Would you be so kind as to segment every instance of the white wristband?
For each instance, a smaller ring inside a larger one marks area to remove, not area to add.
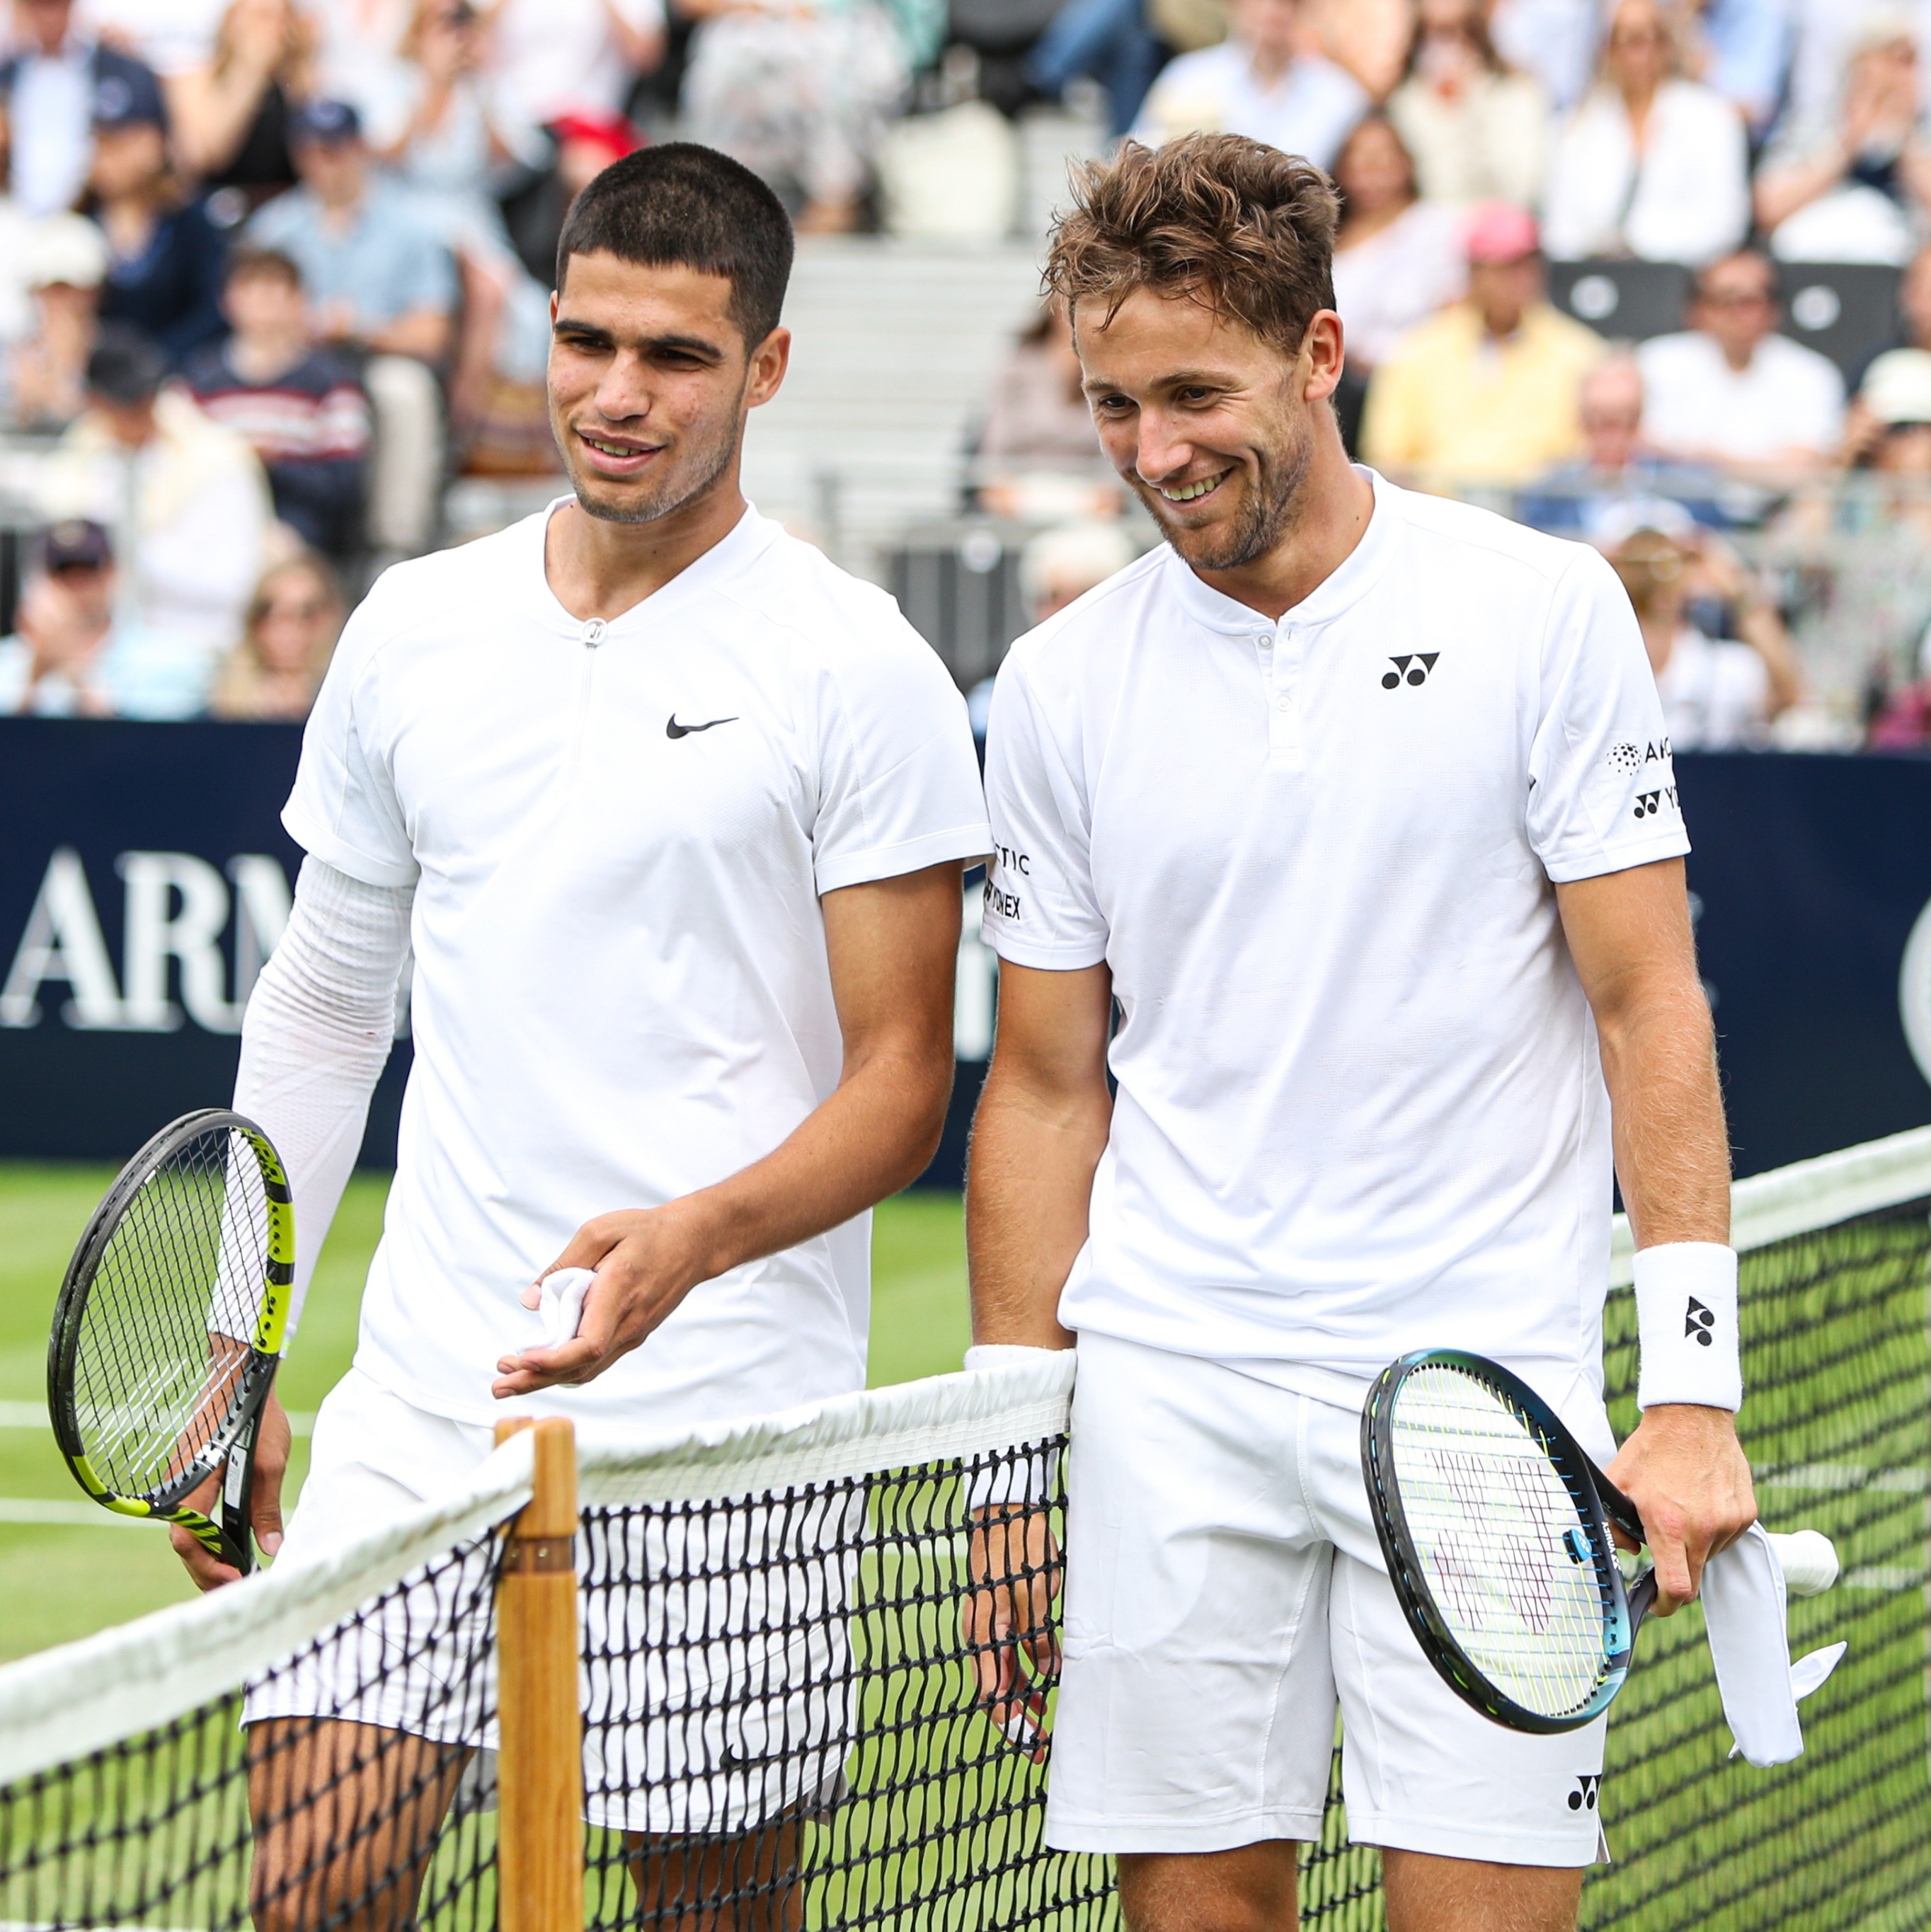
[[[1022,1459],[1009,1459],[993,1466],[970,1469],[968,1475],[966,1501],[969,1510],[1014,1504],[1036,1505],[1047,1502],[1057,1490],[1059,1451],[1056,1448],[1033,1450]],[[968,1347],[962,1364],[968,1372],[1016,1366],[1061,1352],[1029,1346],[987,1344]]]
[[[1713,1243],[1682,1242],[1640,1250],[1634,1256],[1634,1287],[1638,1319],[1639,1366],[1637,1400],[1640,1409],[1667,1404],[1694,1404],[1736,1412],[1741,1406],[1742,1392],[1737,1322],[1737,1258],[1734,1249]]]
[[[1016,1366],[1057,1354],[1060,1351],[1026,1345],[986,1344],[969,1346],[965,1353],[962,1366],[968,1372]]]

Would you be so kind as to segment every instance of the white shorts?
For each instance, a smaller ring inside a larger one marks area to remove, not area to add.
[[[1278,1838],[1319,1843],[1339,1702],[1348,1831],[1355,1842],[1509,1864],[1581,1868],[1604,1856],[1597,1812],[1607,1718],[1566,1735],[1532,1736],[1503,1730],[1461,1702],[1423,1657],[1386,1578],[1360,1474],[1358,1413],[1275,1388],[1221,1364],[1086,1332],[1080,1335],[1069,1466],[1063,1673],[1055,1727],[1046,1837],[1058,1849],[1104,1852],[1202,1852]]]
[[[586,1818],[593,1824],[650,1834],[738,1834],[838,1795],[851,1732],[854,1683],[848,1630],[863,1498],[854,1492],[758,1505],[677,1505],[612,1517],[606,1530],[579,1538]],[[370,1614],[249,1692],[245,1718],[331,1716],[494,1751],[494,1660],[488,1648],[488,1594],[475,1561],[407,1580]],[[278,1560],[331,1548],[466,1482],[493,1447],[491,1430],[422,1411],[353,1369],[317,1414],[309,1472]]]

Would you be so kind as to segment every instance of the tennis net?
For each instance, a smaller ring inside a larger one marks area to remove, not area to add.
[[[891,1388],[672,1439],[576,1443],[578,1496],[560,1505],[532,1432],[506,1441],[464,1492],[335,1552],[0,1670],[0,1926],[461,1929],[645,1926],[690,1932],[787,1932],[797,1927],[1096,1932],[1116,1921],[1108,1864],[1044,1844],[1044,1772],[979,1708],[964,1604],[989,1504],[1046,1500],[1013,1574],[1052,1593],[1071,1360]],[[1615,1863],[1590,1875],[1582,1924],[1651,1931],[1931,1927],[1931,1760],[1927,1760],[1925,1584],[1931,1429],[1926,1286],[1931,1259],[1931,1129],[1737,1185],[1747,1403],[1741,1421],[1769,1525],[1831,1534],[1847,1573],[1836,1592],[1792,1606],[1793,1649],[1848,1639],[1848,1658],[1805,1708],[1806,1756],[1768,1773],[1727,1758],[1729,1742],[1696,1610],[1645,1628],[1638,1667],[1615,1709],[1600,1802]],[[1338,1748],[1323,1843],[1303,1852],[1303,1923],[1327,1932],[1371,1932],[1384,1924],[1375,1853],[1346,1844]],[[1618,1433],[1634,1426],[1635,1327],[1621,1230],[1605,1364]]]

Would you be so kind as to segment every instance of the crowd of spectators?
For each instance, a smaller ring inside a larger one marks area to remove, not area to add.
[[[173,707],[273,715],[308,674],[272,616],[284,595],[329,614],[384,561],[435,542],[442,490],[457,470],[538,473],[552,466],[542,392],[551,260],[572,196],[645,133],[675,130],[732,152],[773,181],[808,232],[869,226],[899,118],[957,100],[956,79],[1020,32],[1005,108],[1097,86],[1115,132],[1155,143],[1203,128],[1248,134],[1329,168],[1342,197],[1335,280],[1350,350],[1340,406],[1351,445],[1387,473],[1424,488],[1473,494],[1617,555],[1686,730],[1740,742],[1815,740],[1815,673],[1853,682],[1884,742],[1908,736],[1931,596],[1918,595],[1931,437],[1931,4],[1877,0],[11,0],[0,57],[0,421],[57,444],[46,466],[47,515],[88,535],[67,564],[50,547],[23,599],[0,708]],[[1071,518],[1088,559],[1124,496],[1098,468],[1065,320],[1046,312],[1017,348],[985,412],[974,476],[984,506],[1039,526]],[[1783,332],[1779,290],[1804,262],[1902,270],[1895,343],[1866,368],[1844,370]],[[1549,262],[1647,262],[1688,281],[1680,328],[1627,343],[1551,300]],[[1728,533],[1746,522],[1795,581],[1824,550],[1869,553],[1803,674]]]

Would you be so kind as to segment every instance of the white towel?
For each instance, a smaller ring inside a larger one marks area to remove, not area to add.
[[[548,1346],[554,1346],[572,1340],[578,1332],[585,1293],[594,1277],[591,1269],[578,1268],[555,1270],[540,1283],[542,1296],[539,1312]]]
[[[1803,1744],[1796,1702],[1823,1682],[1847,1648],[1841,1643],[1807,1655],[1793,1666],[1788,1648],[1786,1590],[1782,1568],[1761,1526],[1752,1526],[1743,1538],[1707,1561],[1703,1572],[1701,1592],[1708,1638],[1726,1718],[1736,1742],[1731,1756],[1740,1754],[1752,1764],[1764,1768],[1794,1760],[1803,1753]]]

